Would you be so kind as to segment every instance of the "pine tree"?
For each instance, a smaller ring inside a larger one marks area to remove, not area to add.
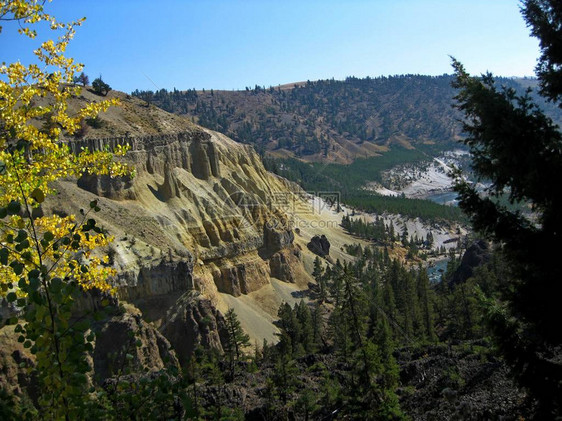
[[[470,147],[473,158],[472,167],[479,178],[493,181],[485,196],[480,194],[457,173],[456,190],[460,196],[459,206],[468,214],[475,229],[498,245],[509,266],[509,274],[503,281],[501,300],[490,299],[489,320],[504,357],[522,383],[529,388],[540,404],[540,417],[551,418],[562,413],[562,367],[559,350],[562,343],[562,331],[559,326],[562,313],[560,305],[562,270],[559,260],[559,238],[562,231],[562,185],[554,182],[562,172],[562,132],[532,101],[529,94],[519,95],[511,89],[498,87],[490,73],[480,78],[471,77],[460,63],[454,60],[458,107],[466,116],[464,127],[467,137],[464,143]],[[537,72],[543,96],[562,107],[562,3],[558,0],[525,0],[522,6],[523,14],[532,32],[539,40],[541,51]],[[535,220],[498,203],[497,197],[507,197],[510,203],[522,202],[532,204]]]
[[[225,315],[226,328],[228,333],[227,340],[225,347],[225,352],[229,362],[230,372],[231,379],[235,377],[235,362],[240,360],[244,348],[250,346],[250,338],[243,330],[236,314],[233,308],[230,308]]]
[[[302,300],[295,306],[296,310],[296,317],[299,322],[300,326],[300,341],[306,353],[310,353],[314,352],[315,348],[314,335],[314,329],[311,312],[307,304]]]
[[[423,335],[427,340],[431,341],[435,340],[436,337],[434,329],[434,315],[432,299],[432,292],[428,275],[426,270],[420,267],[418,273],[416,283],[416,289],[421,312]]]

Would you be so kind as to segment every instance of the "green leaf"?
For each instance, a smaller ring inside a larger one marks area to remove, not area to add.
[[[54,239],[54,235],[49,231],[47,231],[43,236],[44,240],[48,242],[52,241]]]
[[[93,209],[97,206],[98,202],[98,200],[94,200],[90,202],[90,208]]]
[[[18,262],[13,261],[10,265],[13,268],[14,274],[19,276],[23,271],[24,267],[24,265]]]
[[[21,206],[19,202],[15,201],[11,201],[8,205],[7,207],[7,211],[9,215],[14,215],[19,213],[21,208]]]
[[[9,252],[7,248],[4,248],[0,249],[0,263],[5,266],[7,266],[8,262]]]
[[[20,243],[26,239],[27,239],[28,236],[27,231],[23,230],[19,230],[18,233],[17,237],[15,239],[16,242]]]
[[[7,208],[4,207],[0,207],[0,219],[1,219],[5,218],[8,214]]]
[[[56,277],[51,280],[50,285],[52,291],[57,292],[61,290],[62,288],[62,281],[60,278]]]
[[[15,292],[11,292],[7,294],[6,298],[8,302],[14,302],[17,298],[17,296]]]
[[[29,288],[33,291],[39,290],[40,282],[39,278],[35,277],[33,278],[29,278]]]
[[[42,203],[45,199],[45,195],[43,191],[41,189],[37,188],[35,189],[34,189],[30,196],[38,203]]]

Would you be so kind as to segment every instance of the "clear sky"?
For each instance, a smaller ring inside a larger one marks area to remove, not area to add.
[[[69,54],[86,65],[85,71],[91,80],[100,74],[115,89],[129,92],[135,89],[186,88],[240,89],[258,84],[268,87],[291,82],[351,76],[361,77],[410,73],[436,75],[451,72],[449,54],[459,59],[471,73],[491,72],[504,76],[532,76],[538,53],[538,42],[531,37],[520,14],[518,0],[182,0],[54,0],[46,9],[63,21],[87,16],[70,47]],[[34,45],[13,34],[15,26],[5,23],[0,39],[0,61],[11,62],[18,58],[25,64]]]

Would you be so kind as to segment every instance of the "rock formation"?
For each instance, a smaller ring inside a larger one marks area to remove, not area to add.
[[[472,277],[476,268],[486,263],[490,260],[491,254],[488,243],[483,240],[478,240],[471,245],[466,251],[462,257],[460,265],[453,275],[449,283],[449,287],[464,282],[471,277]]]
[[[101,325],[96,327],[97,332],[93,360],[95,379],[100,385],[105,380],[113,376],[120,375],[119,370],[129,365],[133,366],[135,372],[147,371],[157,371],[173,365],[179,366],[176,355],[167,339],[154,327],[143,320],[139,311],[128,306],[122,312],[104,321]],[[127,359],[127,354],[133,357]]]
[[[227,339],[226,323],[222,314],[211,304],[210,300],[204,298],[197,294],[187,293],[179,299],[173,307],[169,309],[165,324],[161,328],[162,333],[169,339],[181,364],[184,365],[195,348],[199,345],[205,348],[213,348],[222,352]]]
[[[222,317],[215,307],[225,310],[229,307],[222,295],[238,297],[256,292],[269,285],[272,277],[285,282],[306,285],[311,280],[302,266],[300,250],[293,244],[295,238],[286,213],[272,205],[281,194],[291,202],[302,200],[299,187],[265,170],[260,158],[250,146],[237,143],[222,135],[190,124],[176,132],[145,135],[90,138],[68,142],[71,149],[78,153],[82,148],[101,150],[127,144],[130,148],[122,160],[134,167],[136,176],[116,179],[105,176],[84,176],[76,182],[64,181],[57,185],[58,194],[56,200],[47,201],[44,206],[46,212],[79,213],[79,208],[96,198],[102,211],[95,215],[98,224],[115,236],[115,242],[105,251],[119,274],[115,282],[119,298],[137,306],[146,320],[152,321],[185,357],[197,343],[210,344],[220,349],[219,331]],[[195,291],[202,295],[195,301],[185,299]],[[204,325],[208,319],[213,320],[211,327]],[[269,307],[265,310],[274,315],[274,309]]]
[[[317,236],[316,234],[307,245],[308,249],[314,253],[321,257],[325,257],[329,255],[330,243],[325,235]]]

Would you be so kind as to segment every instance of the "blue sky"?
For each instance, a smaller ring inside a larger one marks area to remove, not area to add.
[[[66,20],[87,16],[68,52],[85,66],[91,80],[99,74],[115,89],[129,92],[135,89],[177,88],[240,89],[257,84],[267,86],[306,80],[387,75],[410,73],[437,75],[451,72],[449,54],[458,58],[471,73],[491,72],[504,76],[532,76],[538,53],[538,42],[531,36],[520,14],[518,0],[257,0],[55,0],[46,7],[53,15]],[[36,45],[13,34],[15,27],[5,23],[0,39],[0,61],[11,62],[19,58],[24,63],[30,60],[29,52]]]

